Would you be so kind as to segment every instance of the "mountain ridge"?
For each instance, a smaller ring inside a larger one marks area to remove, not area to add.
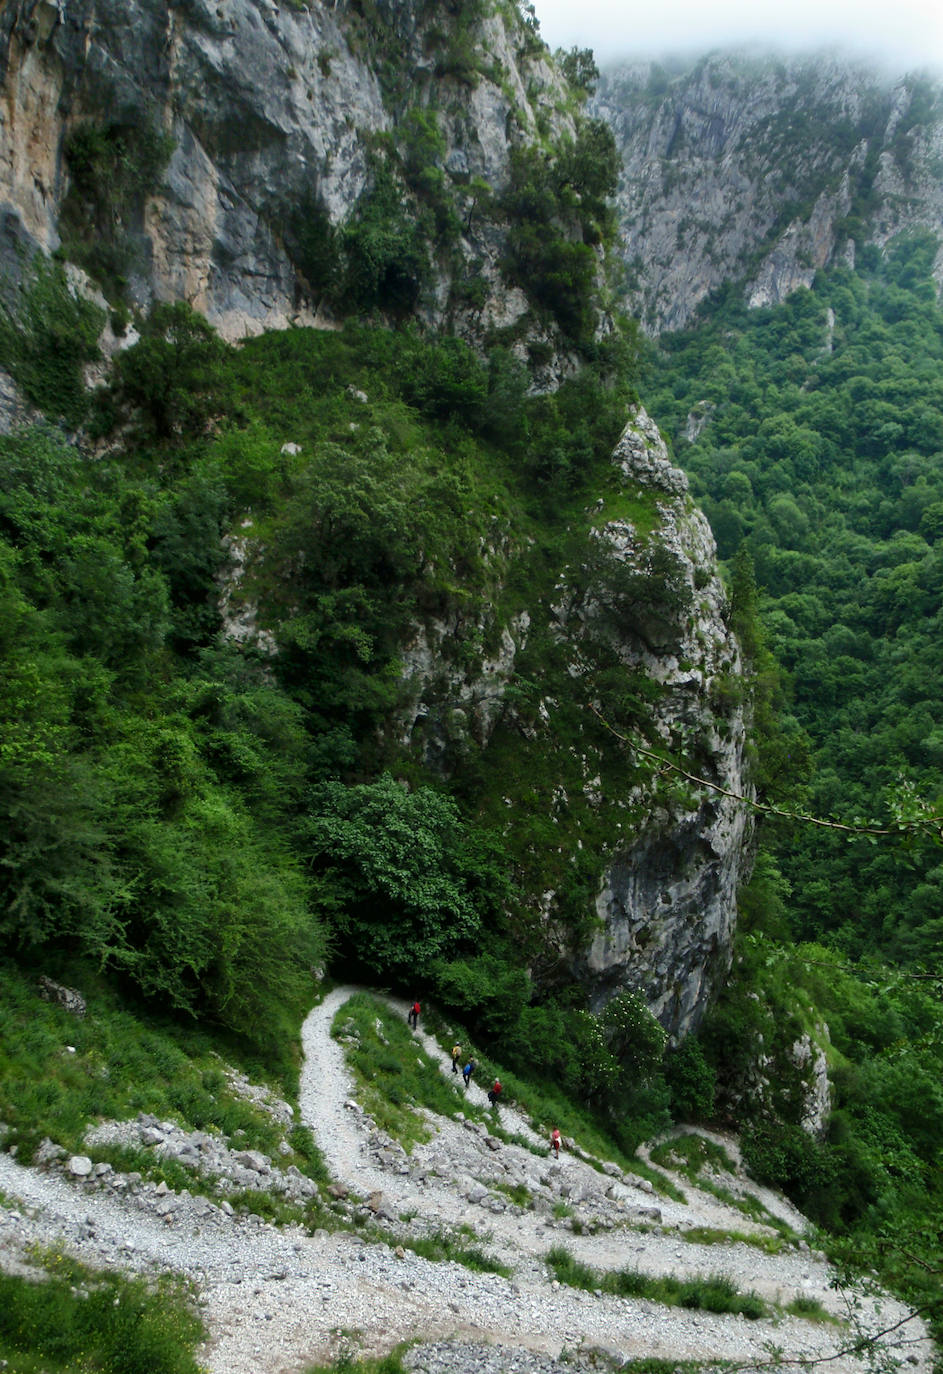
[[[834,262],[854,263],[855,250],[871,242],[882,247],[903,230],[921,228],[943,231],[943,109],[940,80],[918,72],[895,79],[869,64],[829,53],[811,56],[766,56],[753,52],[719,50],[677,69],[651,62],[606,68],[592,103],[593,112],[613,127],[624,168],[617,198],[628,305],[651,333],[684,327],[711,293],[733,284],[754,307],[776,304],[798,287],[811,285],[815,272]],[[933,267],[938,285],[943,284],[943,249]]]

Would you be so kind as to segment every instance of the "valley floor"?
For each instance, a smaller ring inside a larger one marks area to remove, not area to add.
[[[392,1243],[369,1242],[356,1234],[271,1225],[195,1194],[170,1194],[150,1186],[119,1192],[70,1179],[67,1171],[27,1169],[0,1154],[0,1265],[8,1269],[25,1264],[31,1244],[63,1246],[87,1264],[135,1270],[170,1269],[193,1279],[211,1336],[201,1356],[211,1374],[291,1374],[346,1351],[354,1355],[383,1353],[402,1340],[418,1342],[405,1362],[428,1374],[507,1370],[551,1374],[562,1355],[569,1371],[637,1358],[734,1362],[748,1369],[823,1360],[839,1374],[866,1368],[861,1359],[845,1352],[853,1333],[845,1321],[853,1297],[836,1290],[826,1261],[803,1244],[772,1255],[742,1239],[707,1246],[684,1238],[693,1226],[757,1237],[770,1231],[711,1194],[675,1178],[687,1199],[682,1203],[651,1195],[651,1185],[609,1164],[599,1168],[566,1151],[557,1164],[543,1152],[543,1138],[509,1106],[500,1107],[501,1126],[522,1143],[499,1141],[477,1122],[428,1117],[433,1137],[408,1155],[378,1133],[355,1100],[342,1045],[329,1035],[333,1017],[352,991],[333,990],[305,1021],[300,1108],[335,1179],[373,1224],[385,1228]],[[814,1322],[785,1314],[754,1320],[572,1290],[554,1281],[544,1260],[551,1247],[562,1245],[576,1258],[598,1270],[633,1268],[653,1276],[724,1274],[738,1286],[784,1306],[798,1296],[818,1299],[838,1322]],[[511,1269],[510,1279],[419,1258],[396,1239],[456,1229]],[[920,1374],[931,1369],[933,1348],[916,1320],[907,1322],[888,1337],[882,1353]],[[908,1315],[898,1303],[862,1297],[859,1319],[870,1332],[890,1328]],[[801,1233],[804,1220],[782,1201],[731,1173],[721,1180],[730,1193],[747,1190]],[[440,1048],[420,1030],[417,1038],[452,1071]],[[510,1201],[511,1191],[525,1188],[532,1203],[525,1209]],[[484,1093],[473,1083],[468,1094],[481,1103]]]

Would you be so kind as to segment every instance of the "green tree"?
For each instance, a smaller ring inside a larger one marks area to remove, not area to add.
[[[600,73],[591,49],[580,49],[575,46],[567,50],[558,49],[554,55],[557,62],[570,84],[576,88],[585,98],[594,94]]]
[[[401,981],[430,978],[435,961],[473,949],[485,914],[493,912],[504,883],[496,859],[481,838],[466,830],[452,800],[426,786],[410,790],[386,774],[376,782],[347,787],[339,783],[327,784],[312,798],[312,811],[302,828],[320,907],[330,920],[338,956],[346,963],[367,969],[375,977],[393,977]]]
[[[117,356],[111,388],[116,402],[132,412],[142,437],[162,441],[186,439],[203,434],[212,416],[223,412],[227,403],[220,367],[227,349],[207,321],[184,302],[155,304],[142,327],[140,341]]]

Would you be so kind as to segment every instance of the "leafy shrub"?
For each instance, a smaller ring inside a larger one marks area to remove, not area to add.
[[[341,958],[375,973],[411,980],[428,978],[435,960],[468,947],[477,937],[484,914],[493,909],[505,883],[494,854],[461,821],[456,806],[446,797],[425,786],[411,791],[386,774],[375,783],[349,787],[327,783],[313,800],[317,809],[304,826],[316,879],[316,890],[322,910],[330,916]]]
[[[707,1121],[713,1115],[716,1084],[716,1073],[705,1057],[699,1042],[693,1036],[688,1036],[675,1048],[669,1050],[665,1062],[665,1077],[670,1091],[672,1116],[678,1121]]]
[[[521,1011],[530,999],[531,987],[527,972],[499,953],[488,952],[463,959],[438,962],[430,969],[437,1000],[444,1008],[458,1016],[476,1036],[484,1035],[500,1046],[513,1041],[520,1021]]]
[[[141,329],[141,340],[116,358],[111,389],[116,402],[132,410],[141,436],[162,441],[188,438],[203,434],[211,417],[225,409],[226,401],[220,368],[227,349],[207,321],[184,302],[155,304]]]
[[[433,345],[408,334],[403,341],[403,377],[401,388],[404,399],[430,418],[442,420],[452,419],[472,430],[482,428],[491,405],[490,377],[470,347],[458,338],[444,338]]]
[[[810,1199],[832,1188],[835,1182],[835,1163],[823,1147],[799,1127],[783,1122],[760,1122],[747,1128],[742,1138],[743,1160],[753,1176],[786,1192],[801,1206],[809,1204]]]
[[[407,203],[391,172],[381,164],[377,164],[372,187],[364,192],[341,232],[341,242],[345,258],[344,294],[347,301],[356,309],[367,311],[375,308],[401,316],[413,311],[430,279],[431,265],[420,220]]]
[[[340,237],[323,203],[311,193],[303,196],[297,205],[290,208],[285,217],[287,224],[286,238],[294,261],[314,293],[323,296],[330,302],[337,301],[342,279],[342,259]]]

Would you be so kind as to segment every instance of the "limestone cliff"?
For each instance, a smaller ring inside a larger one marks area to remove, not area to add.
[[[378,158],[396,161],[398,194],[416,218],[440,217],[418,251],[429,256],[429,279],[415,308],[424,318],[475,333],[518,325],[541,336],[524,291],[510,288],[499,271],[505,233],[488,204],[507,182],[511,147],[537,136],[551,140],[573,134],[576,103],[535,32],[510,5],[465,23],[461,4],[438,17],[417,4],[300,5],[291,0],[15,0],[0,14],[0,252],[0,266],[13,271],[24,247],[72,252],[81,167],[73,152],[76,132],[90,126],[118,140],[122,171],[157,137],[165,138],[170,157],[117,204],[93,206],[96,233],[111,233],[117,219],[126,245],[125,284],[131,303],[186,299],[230,339],[293,323],[328,323],[333,315],[311,261],[313,228],[328,233],[345,223],[376,182]]]
[[[747,875],[751,823],[748,809],[728,794],[749,794],[744,755],[746,725],[741,695],[723,691],[741,675],[740,651],[727,623],[727,598],[717,573],[715,544],[705,517],[692,504],[683,472],[672,466],[660,432],[642,410],[628,424],[613,457],[625,483],[656,492],[658,524],[646,535],[629,519],[609,519],[593,533],[615,578],[597,577],[580,596],[566,597],[559,609],[560,633],[578,638],[596,627],[611,636],[621,663],[662,685],[656,731],[663,745],[681,749],[692,770],[722,791],[703,786],[687,796],[661,788],[658,773],[640,790],[650,810],[633,836],[609,854],[596,902],[599,930],[575,966],[597,1009],[622,987],[638,989],[665,1027],[678,1036],[697,1024],[729,966],[738,885]],[[633,587],[629,626],[619,596]],[[613,610],[620,626],[614,636]]]
[[[943,107],[940,90],[928,77],[910,76],[894,82],[867,69],[828,56],[767,60],[720,52],[673,72],[649,62],[626,66],[605,73],[593,108],[613,127],[625,166],[618,198],[629,306],[650,332],[683,327],[710,291],[738,282],[751,306],[776,304],[797,287],[810,285],[816,271],[841,258],[853,261],[856,243],[883,244],[901,230],[918,226],[943,232],[943,186],[938,173],[943,150]],[[937,280],[943,283],[943,250],[936,265]]]

